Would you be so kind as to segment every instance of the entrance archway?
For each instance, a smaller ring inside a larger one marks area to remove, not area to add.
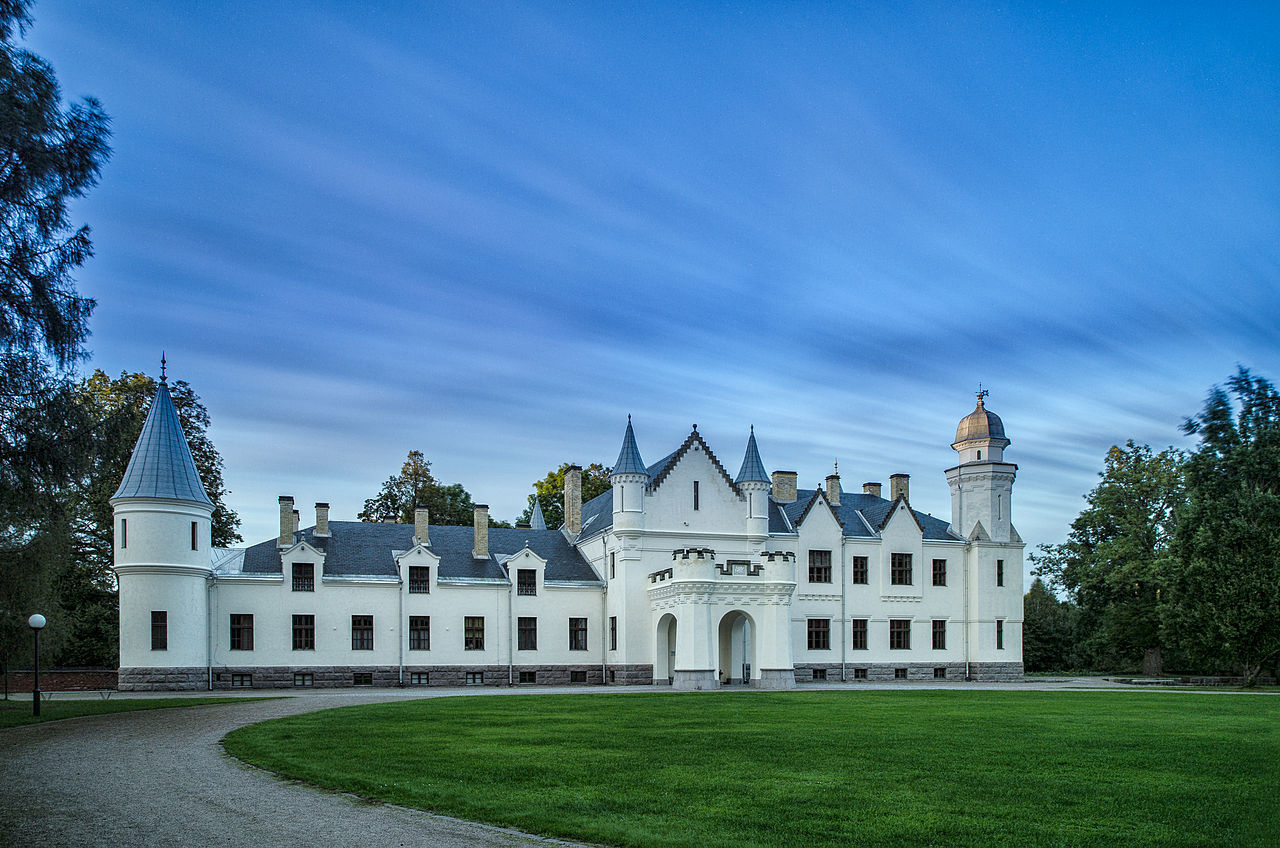
[[[721,619],[717,629],[718,639],[718,677],[722,684],[749,685],[752,678],[759,676],[755,640],[756,629],[753,620],[744,612],[736,610],[725,614]]]
[[[654,645],[655,651],[653,678],[655,684],[669,686],[672,682],[676,651],[677,620],[674,615],[667,613],[660,618],[657,625]]]

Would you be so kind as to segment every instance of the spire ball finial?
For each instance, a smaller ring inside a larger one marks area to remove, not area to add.
[[[161,383],[167,383],[166,368],[166,360],[165,353],[162,349],[161,368]]]

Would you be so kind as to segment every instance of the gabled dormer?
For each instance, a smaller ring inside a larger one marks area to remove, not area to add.
[[[398,573],[408,592],[412,594],[429,594],[435,591],[439,574],[440,557],[415,535],[413,546],[407,550],[394,553]]]
[[[515,553],[502,558],[501,562],[507,573],[517,596],[534,596],[542,594],[546,586],[545,580],[547,560],[537,554],[527,546]]]

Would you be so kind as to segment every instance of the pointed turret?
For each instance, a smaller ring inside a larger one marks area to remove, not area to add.
[[[770,479],[761,460],[752,424],[742,465],[734,482],[738,484],[746,482],[758,482],[769,483]]]
[[[544,515],[540,505],[540,500],[536,496],[531,514],[530,521],[530,528],[536,530],[543,530],[547,529]]]
[[[612,475],[627,474],[640,474],[648,478],[648,472],[638,449],[629,414],[628,422],[619,456],[612,470]]]
[[[169,391],[166,378],[162,377],[123,479],[112,499],[137,498],[182,500],[212,506],[212,502],[205,491]]]
[[[629,415],[620,453],[610,475],[610,481],[613,489],[614,530],[635,530],[643,527],[645,493],[651,479],[639,451]]]

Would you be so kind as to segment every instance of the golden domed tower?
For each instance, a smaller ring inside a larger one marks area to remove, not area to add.
[[[1000,417],[985,407],[986,390],[979,390],[975,410],[960,421],[952,447],[958,453],[959,464],[945,472],[951,489],[952,511],[952,529],[966,538],[985,537],[998,542],[1016,541],[1011,522],[1011,488],[1016,476],[1017,466],[1003,461],[1003,450],[1010,444]]]

